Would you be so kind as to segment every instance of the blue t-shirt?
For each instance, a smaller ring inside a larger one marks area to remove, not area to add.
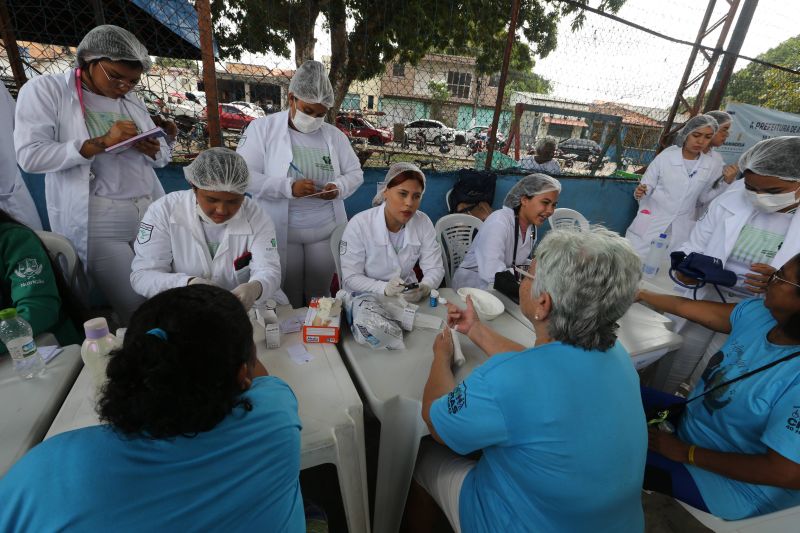
[[[245,395],[254,407],[249,413],[239,406],[213,429],[195,436],[161,440],[122,437],[107,426],[98,426],[67,432],[56,436],[31,449],[0,481],[0,532],[25,531],[278,531],[305,532],[305,522],[299,482],[300,428],[296,397],[285,382],[272,376],[256,378]]]
[[[646,423],[639,392],[639,381],[628,354],[619,343],[606,352],[589,351],[555,342],[516,353],[499,354],[490,358],[452,391],[434,402],[430,411],[434,429],[449,447],[462,455],[483,449],[483,456],[465,479],[460,493],[459,508],[460,523],[464,532],[532,531],[543,532],[585,531],[600,532],[642,532],[644,527],[641,493],[647,445]]]
[[[678,430],[679,437],[686,442],[717,451],[761,455],[770,448],[793,462],[800,463],[800,357],[780,364],[711,393],[700,400],[688,404]],[[761,299],[748,299],[737,305],[731,315],[732,331],[725,345],[711,359],[692,396],[700,395],[705,390],[799,350],[799,345],[785,346],[775,345],[767,340],[767,334],[777,324]],[[800,504],[800,491],[737,481],[687,464],[690,472],[708,508],[714,515],[730,520],[768,513]]]

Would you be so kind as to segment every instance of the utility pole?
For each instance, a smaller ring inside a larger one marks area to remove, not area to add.
[[[203,68],[203,80],[207,103],[206,110],[209,135],[209,144],[213,147],[223,146],[220,124],[214,53],[211,15],[209,0],[196,0],[195,6],[198,16],[199,33]]]

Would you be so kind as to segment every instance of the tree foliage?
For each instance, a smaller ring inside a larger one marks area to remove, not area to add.
[[[779,70],[755,63],[752,63],[732,76],[726,92],[727,100],[751,104],[787,112],[800,114],[800,75]],[[758,56],[758,59],[790,68],[794,70],[800,70],[800,34],[783,42],[776,47]]]

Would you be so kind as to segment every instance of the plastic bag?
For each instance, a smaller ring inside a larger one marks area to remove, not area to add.
[[[403,341],[403,331],[399,323],[393,319],[391,313],[384,308],[375,295],[368,293],[349,293],[340,290],[337,296],[344,302],[347,319],[356,342],[369,346],[374,349],[405,350],[405,345]]]

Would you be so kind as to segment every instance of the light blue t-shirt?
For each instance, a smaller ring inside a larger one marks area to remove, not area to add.
[[[619,343],[606,352],[589,351],[555,342],[521,352],[494,355],[451,392],[435,401],[431,408],[432,425],[448,447],[462,455],[483,449],[483,456],[465,479],[460,493],[459,512],[461,526],[464,532],[509,532],[522,531],[553,532],[641,532],[644,528],[641,493],[647,445],[646,423],[639,392],[639,381],[628,354]]]
[[[687,443],[718,451],[761,455],[770,448],[793,462],[800,463],[800,356],[710,393],[700,400],[688,404],[678,430],[679,437]],[[776,322],[761,299],[750,299],[737,304],[731,315],[732,332],[722,349],[711,358],[701,380],[693,391],[691,397],[701,394],[706,390],[799,350],[800,345],[782,346],[773,344],[765,338]],[[736,481],[697,467],[687,466],[708,508],[714,515],[731,520],[772,512],[800,504],[800,491]]]
[[[19,531],[276,531],[305,532],[305,522],[299,482],[300,430],[296,398],[286,383],[275,377],[259,377],[245,394],[254,407],[249,413],[239,406],[213,429],[195,436],[163,440],[121,437],[108,426],[95,426],[58,435],[33,448],[0,481],[0,530],[9,533]]]

